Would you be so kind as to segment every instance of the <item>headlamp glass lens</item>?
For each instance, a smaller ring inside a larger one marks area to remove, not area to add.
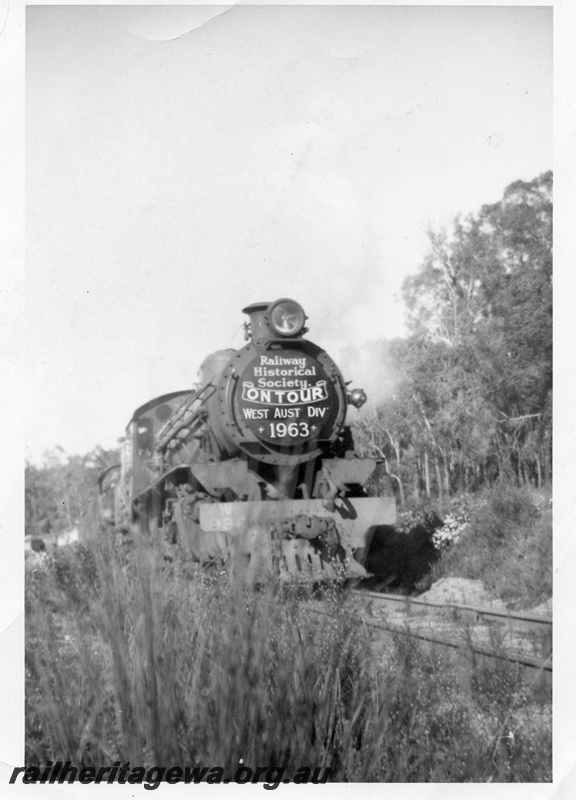
[[[285,336],[294,336],[299,334],[302,330],[304,326],[306,317],[302,308],[299,304],[293,301],[288,300],[280,302],[271,309],[270,316],[270,323],[277,334]]]

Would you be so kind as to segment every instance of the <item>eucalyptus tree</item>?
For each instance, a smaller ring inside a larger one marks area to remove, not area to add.
[[[416,384],[428,383],[420,396],[423,417],[439,451],[454,454],[444,463],[450,472],[456,458],[460,480],[481,480],[512,462],[520,480],[534,479],[539,483],[550,474],[552,363],[552,173],[548,172],[529,182],[517,181],[508,186],[501,201],[483,206],[477,215],[457,219],[449,230],[429,233],[430,249],[419,271],[405,280],[403,290],[411,333],[407,346],[420,353],[412,380]],[[426,369],[421,354],[427,352],[431,369]]]

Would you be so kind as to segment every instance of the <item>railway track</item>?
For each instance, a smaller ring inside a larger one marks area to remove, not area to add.
[[[454,603],[442,603],[404,596],[357,590],[351,590],[352,596],[367,604],[372,602],[382,607],[414,615],[425,614],[437,614],[450,617],[455,621],[466,623],[476,623],[481,622],[502,624],[513,630],[534,631],[551,634],[552,630],[552,618],[529,612],[514,612],[504,608],[470,605]]]
[[[479,656],[518,664],[529,673],[529,679],[541,686],[550,687],[552,680],[552,618],[528,612],[515,612],[502,608],[451,603],[439,603],[416,598],[358,590],[351,590],[351,599],[360,613],[363,624],[377,636],[388,637],[399,634],[416,638],[424,643],[466,650]],[[316,608],[316,612],[331,615],[326,609]]]

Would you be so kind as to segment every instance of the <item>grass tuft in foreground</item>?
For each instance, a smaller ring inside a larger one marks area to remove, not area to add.
[[[258,590],[230,584],[226,574],[205,575],[177,556],[173,562],[163,561],[161,547],[139,539],[130,550],[116,545],[105,531],[95,531],[93,539],[62,551],[48,565],[29,572],[27,586],[26,706],[27,710],[26,763],[30,766],[66,758],[79,766],[107,766],[117,759],[141,766],[218,766],[231,778],[240,760],[252,766],[285,766],[287,776],[304,766],[331,769],[331,781],[551,781],[551,735],[548,705],[533,703],[519,673],[500,679],[460,653],[422,649],[415,641],[398,636],[383,647],[374,645],[342,592],[326,593],[324,604],[334,617],[318,614],[307,594],[263,585]],[[519,713],[530,706],[526,719]]]

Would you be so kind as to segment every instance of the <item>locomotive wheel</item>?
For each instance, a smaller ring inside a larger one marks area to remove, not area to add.
[[[166,535],[167,540],[170,545],[174,545],[178,544],[179,540],[179,535],[178,526],[175,521],[171,521],[168,527],[167,532],[167,537]]]
[[[161,525],[161,497],[160,492],[156,490],[152,490],[146,498],[142,512],[139,517],[141,526],[143,532],[148,534],[153,537],[157,536]]]

